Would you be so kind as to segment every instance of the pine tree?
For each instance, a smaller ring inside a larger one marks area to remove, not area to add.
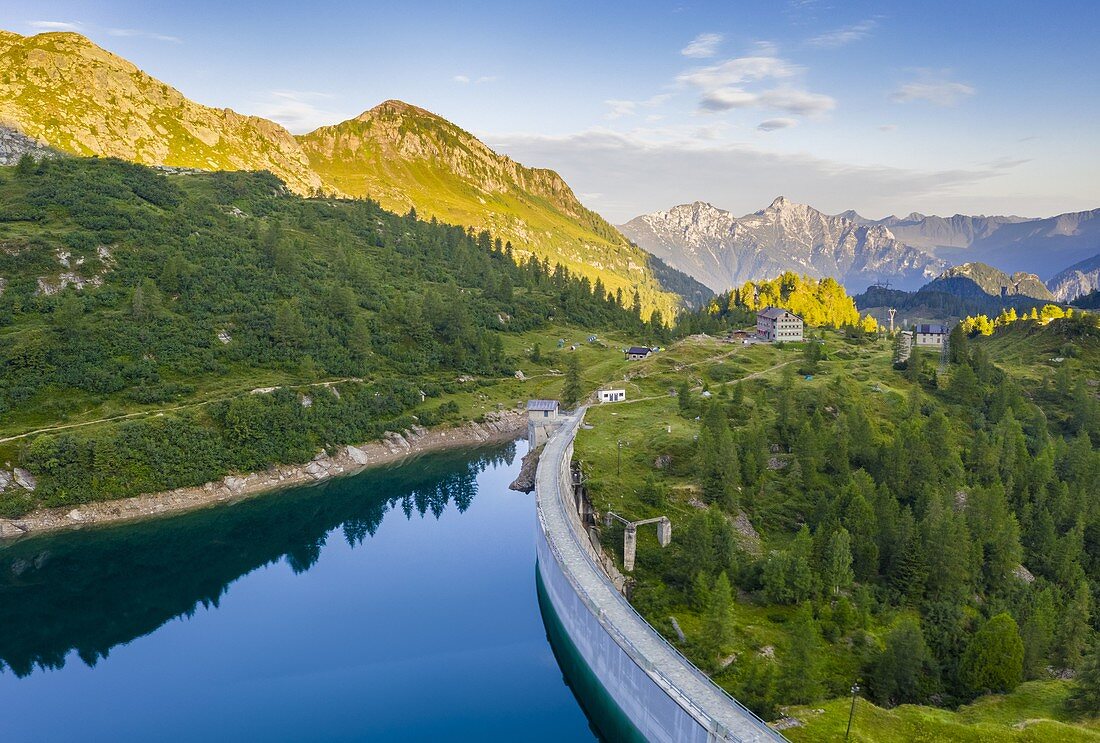
[[[778,717],[777,676],[774,662],[758,653],[744,653],[738,659],[733,691],[738,700],[763,719],[770,720]]]
[[[952,329],[949,335],[948,342],[948,359],[950,363],[957,364],[963,364],[969,362],[968,338],[962,323],[957,323]]]
[[[1100,715],[1100,642],[1096,642],[1083,661],[1073,683],[1072,690],[1067,704],[1077,712],[1093,717]]]
[[[785,702],[796,704],[804,704],[812,702],[819,698],[823,692],[820,661],[821,651],[818,629],[814,620],[809,602],[804,602],[797,611],[791,623],[787,646],[782,658],[780,684]]]
[[[1059,617],[1055,633],[1055,658],[1062,668],[1071,669],[1076,668],[1081,664],[1084,651],[1087,645],[1090,628],[1089,622],[1091,614],[1091,596],[1087,580],[1082,579],[1073,590]]]
[[[576,354],[569,356],[567,363],[564,385],[562,394],[563,402],[566,406],[571,407],[581,400],[584,395],[581,378],[581,371],[579,358]]]
[[[808,527],[804,524],[792,542],[789,552],[790,561],[788,565],[787,584],[794,602],[799,602],[811,598],[815,589],[812,561],[813,544],[811,535]]]
[[[732,435],[722,405],[712,403],[706,410],[697,445],[697,458],[704,499],[711,503],[717,503],[727,510],[735,510],[738,504],[737,496],[740,479],[740,468]]]
[[[734,603],[731,585],[724,570],[717,577],[709,594],[704,624],[705,640],[709,655],[713,658],[726,651],[732,644],[735,638],[733,616]]]
[[[931,674],[931,654],[926,644],[918,622],[915,618],[905,617],[887,633],[883,649],[874,660],[869,677],[871,694],[878,704],[890,706],[921,701],[923,696],[922,691],[928,688]]]
[[[1001,613],[988,620],[969,642],[960,663],[959,676],[963,687],[972,697],[985,693],[1003,693],[1012,691],[1021,681],[1023,672],[1024,649],[1015,620],[1006,613]]]
[[[867,582],[877,576],[878,568],[879,551],[875,539],[877,528],[876,516],[870,504],[861,492],[857,491],[850,496],[842,521],[851,536],[852,567],[855,580]],[[866,473],[860,471],[855,474],[866,477]]]
[[[1024,673],[1026,679],[1043,678],[1054,638],[1057,619],[1052,587],[1046,586],[1038,592],[1032,600],[1028,615],[1021,628],[1021,638],[1024,644]]]

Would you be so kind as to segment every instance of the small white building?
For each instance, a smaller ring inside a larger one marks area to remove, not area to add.
[[[626,356],[627,360],[641,360],[646,358],[652,354],[652,348],[635,346],[627,349],[624,352]]]
[[[607,390],[598,390],[598,398],[600,403],[611,403],[625,401],[626,399],[626,393],[625,389],[611,389]]]
[[[937,324],[919,324],[914,327],[913,332],[915,346],[932,347],[942,347],[947,339],[949,332],[946,326]]]
[[[775,342],[801,342],[804,337],[804,323],[802,318],[782,308],[774,307],[767,307],[757,313],[757,335],[763,340]]]

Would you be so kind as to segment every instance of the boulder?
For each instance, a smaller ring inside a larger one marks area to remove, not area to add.
[[[363,450],[353,446],[347,446],[345,452],[347,458],[356,465],[362,466],[368,464],[369,459],[367,455]]]
[[[10,486],[13,481],[13,477],[12,473],[4,470],[0,470],[0,492],[4,491],[6,488]]]
[[[21,487],[27,490],[31,491],[35,490],[37,484],[36,479],[31,473],[24,469],[16,467],[13,472],[15,482]]]
[[[15,523],[9,520],[0,519],[0,539],[8,539],[22,536],[26,530],[19,526]]]

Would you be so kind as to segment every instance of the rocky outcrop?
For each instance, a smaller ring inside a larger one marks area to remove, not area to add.
[[[516,479],[510,484],[509,488],[515,491],[529,493],[535,490],[537,467],[541,453],[542,447],[530,450],[522,459],[520,471]]]
[[[484,420],[455,427],[429,429],[418,427],[402,432],[387,432],[382,440],[355,446],[345,446],[333,453],[322,451],[306,464],[276,466],[262,472],[228,475],[221,479],[198,486],[113,501],[89,503],[75,508],[41,509],[18,519],[0,519],[0,539],[9,539],[27,534],[154,517],[235,501],[260,493],[287,487],[304,485],[359,471],[367,467],[391,464],[424,452],[450,448],[471,447],[515,438],[526,430],[526,414],[516,411],[502,411],[485,415]],[[35,483],[32,474],[17,467],[9,478],[19,486],[33,489]]]
[[[36,140],[11,127],[0,125],[0,165],[6,166],[15,165],[24,155],[28,154],[38,159],[57,156],[57,152],[43,143]]]
[[[1090,258],[1073,265],[1053,277],[1048,283],[1049,289],[1059,301],[1070,302],[1100,288],[1100,253]]]

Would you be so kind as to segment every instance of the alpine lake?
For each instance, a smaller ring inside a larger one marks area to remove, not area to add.
[[[568,651],[548,641],[556,622],[540,610],[534,543],[536,513],[533,496],[508,490],[527,445],[522,441],[487,448],[431,454],[394,466],[168,518],[28,538],[0,547],[0,712],[6,741],[343,741],[584,741],[600,737],[583,709],[599,717],[606,700],[596,699]],[[583,702],[566,680],[579,675]]]

